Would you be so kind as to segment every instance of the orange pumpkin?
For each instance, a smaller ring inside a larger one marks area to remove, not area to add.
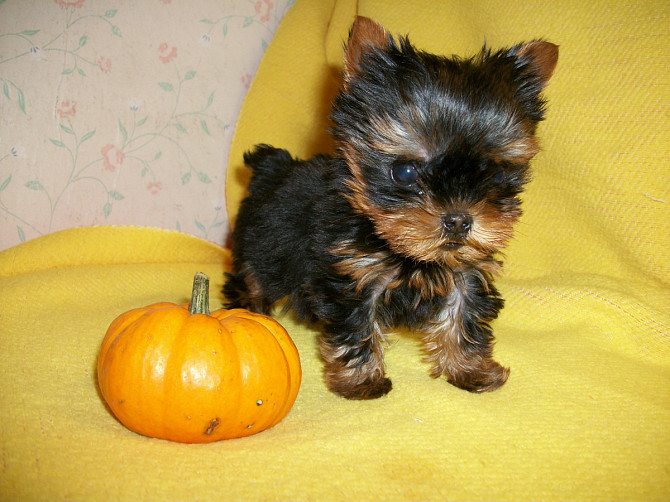
[[[98,364],[98,380],[102,395],[113,413],[127,428],[142,435],[186,443],[202,443],[251,435],[274,426],[286,416],[295,401],[301,381],[301,367],[297,349],[283,327],[271,318],[241,309],[208,311],[208,278],[203,274],[197,274],[194,280],[193,294],[190,306],[160,303],[132,310],[121,315],[112,322],[102,343]]]

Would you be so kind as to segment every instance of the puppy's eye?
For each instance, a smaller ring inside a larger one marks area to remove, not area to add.
[[[392,178],[396,184],[407,187],[414,184],[418,181],[419,175],[415,165],[404,163],[394,165],[391,169],[391,174]]]
[[[492,176],[492,181],[496,184],[501,184],[504,178],[504,172],[501,170],[500,170]]]

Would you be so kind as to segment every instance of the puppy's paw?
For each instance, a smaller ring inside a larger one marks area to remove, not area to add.
[[[378,365],[368,363],[360,365],[347,365],[338,360],[326,362],[325,373],[325,379],[328,387],[332,392],[345,398],[353,400],[376,399],[388,393],[392,388],[391,380],[385,377],[383,368],[377,360]]]
[[[329,389],[334,393],[350,400],[360,400],[375,399],[383,396],[392,390],[392,383],[390,379],[383,377],[378,379],[371,379],[358,383],[353,384],[348,382],[344,382],[337,380],[327,379]]]
[[[502,366],[491,358],[486,358],[482,359],[478,359],[475,364],[460,368],[456,370],[452,368],[446,375],[448,381],[455,386],[471,392],[479,393],[493,391],[502,386],[507,380],[509,376],[510,370]]]

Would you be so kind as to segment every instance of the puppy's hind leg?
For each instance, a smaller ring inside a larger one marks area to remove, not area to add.
[[[237,273],[225,273],[226,281],[223,288],[223,292],[225,299],[225,307],[229,309],[236,308],[243,308],[255,312],[269,315],[271,311],[273,302],[269,301],[264,294],[259,282],[255,279],[253,273],[248,270]]]

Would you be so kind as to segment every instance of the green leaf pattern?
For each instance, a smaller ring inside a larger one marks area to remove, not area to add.
[[[0,131],[0,250],[66,227],[99,224],[126,224],[160,226],[185,231],[223,244],[228,228],[224,199],[225,161],[237,111],[258,61],[282,18],[294,0],[248,0],[237,2],[157,2],[91,1],[46,1],[31,15],[22,15],[22,0],[6,0],[0,3],[0,110],[4,129]],[[240,51],[238,39],[249,48],[248,62],[239,56],[236,68],[224,67],[232,51]],[[164,9],[161,19],[172,18],[172,25],[155,24],[138,31],[139,18],[150,24],[156,9]],[[184,20],[194,8],[203,13],[187,26]],[[195,32],[201,35],[188,39],[182,34]]]

